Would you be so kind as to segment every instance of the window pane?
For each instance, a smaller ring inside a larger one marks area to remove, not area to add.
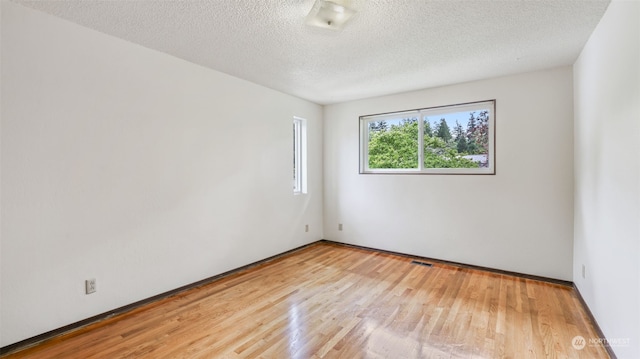
[[[373,121],[368,122],[367,134],[368,136],[368,166],[372,169],[414,169],[418,168],[419,136],[418,137],[419,127],[418,118],[414,116],[405,116],[407,117],[389,118],[379,121]]]
[[[432,115],[423,117],[425,133],[424,140],[424,168],[485,168],[489,166],[489,110],[484,108],[479,110],[457,112],[438,115]]]
[[[307,193],[307,181],[306,170],[307,166],[306,149],[306,120],[298,117],[294,117],[293,122],[293,184],[294,194],[300,194]]]
[[[296,128],[297,126],[295,120],[293,123],[293,185],[294,191],[296,190],[297,186],[297,164],[296,166],[298,151],[296,151],[297,143],[297,134]]]
[[[293,124],[293,189],[294,193],[302,193],[302,153],[301,149],[302,145],[301,126],[301,120],[294,117]]]

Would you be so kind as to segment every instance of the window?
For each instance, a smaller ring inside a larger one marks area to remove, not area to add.
[[[360,173],[366,174],[377,173],[407,174],[495,174],[495,145],[494,141],[495,123],[495,100],[382,114],[360,116]]]
[[[294,117],[293,122],[293,190],[294,194],[306,193],[306,122],[303,118]]]

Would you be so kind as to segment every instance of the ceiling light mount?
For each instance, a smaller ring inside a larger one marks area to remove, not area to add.
[[[334,30],[341,30],[347,22],[356,12],[355,10],[339,3],[337,1],[321,0],[317,0],[306,18],[305,22],[307,25]]]

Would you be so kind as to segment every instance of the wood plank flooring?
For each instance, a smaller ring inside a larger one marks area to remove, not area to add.
[[[587,339],[598,337],[571,287],[436,263],[429,267],[411,264],[411,258],[326,243],[318,243],[265,264],[238,273],[50,340],[39,345],[10,355],[5,358],[428,358],[609,358],[603,347],[588,345],[581,350],[573,349],[572,338],[579,335]]]

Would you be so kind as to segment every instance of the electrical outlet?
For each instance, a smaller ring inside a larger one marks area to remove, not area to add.
[[[309,232],[309,226],[307,223],[305,226],[305,232]]]
[[[338,225],[338,230],[341,231],[343,230],[343,225],[344,224],[340,223]]]
[[[95,292],[96,292],[97,288],[96,287],[96,280],[95,278],[93,279],[89,279],[85,281],[85,290],[86,294],[91,294]]]
[[[582,266],[582,278],[586,278],[586,267],[583,263]]]

